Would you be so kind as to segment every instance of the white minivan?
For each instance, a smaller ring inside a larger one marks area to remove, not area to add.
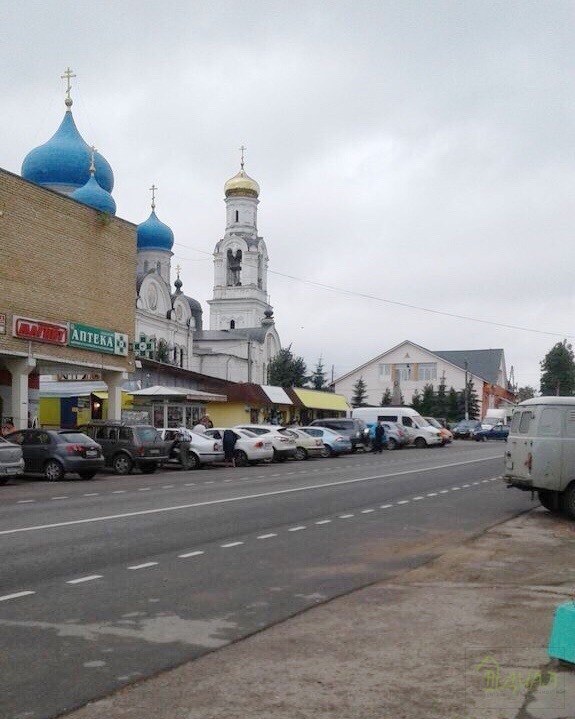
[[[409,429],[414,438],[413,443],[415,447],[420,448],[442,445],[443,441],[439,430],[431,425],[413,408],[405,407],[384,406],[382,407],[369,407],[353,408],[351,417],[361,419],[368,425],[374,424],[378,421],[387,422],[395,422]]]
[[[541,505],[552,511],[559,510],[575,519],[575,397],[539,397],[523,401],[518,405],[513,414],[505,455],[505,468],[503,478],[509,487],[514,487],[526,491],[537,492]]]

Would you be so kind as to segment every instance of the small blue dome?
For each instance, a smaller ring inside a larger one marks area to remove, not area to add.
[[[116,203],[110,193],[103,189],[95,178],[94,174],[91,174],[90,178],[84,186],[71,193],[70,197],[82,203],[90,206],[100,211],[114,216],[116,212]]]
[[[56,132],[48,142],[30,151],[24,160],[21,173],[23,178],[53,190],[69,194],[87,184],[90,178],[90,165],[91,149],[78,132],[71,111],[67,110],[61,124]],[[112,191],[114,183],[113,172],[108,162],[98,153],[95,158],[96,178],[101,188],[108,192]]]
[[[171,229],[157,218],[154,209],[147,220],[137,226],[137,247],[138,251],[145,250],[158,250],[171,251],[174,241],[174,235]]]

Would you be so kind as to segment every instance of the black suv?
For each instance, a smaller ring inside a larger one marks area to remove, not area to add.
[[[154,473],[162,461],[167,461],[171,444],[163,441],[160,434],[156,428],[150,425],[128,425],[118,422],[97,421],[86,425],[81,425],[78,429],[96,441],[102,448],[106,465],[112,467],[115,473],[121,475],[130,474],[134,467],[145,473]]]
[[[370,445],[369,430],[365,422],[359,419],[335,418],[325,418],[312,421],[309,426],[314,426],[325,427],[334,431],[350,439],[352,446],[352,452],[356,452],[358,448],[368,451]]]

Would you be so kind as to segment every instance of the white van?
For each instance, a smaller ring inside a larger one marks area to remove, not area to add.
[[[442,445],[443,441],[439,430],[428,423],[414,408],[405,407],[382,406],[384,407],[369,407],[353,408],[351,417],[364,420],[367,425],[375,424],[378,421],[391,422],[395,422],[409,428],[414,436],[413,444],[419,448],[423,448],[431,446]]]
[[[527,400],[519,404],[513,414],[505,455],[505,468],[503,478],[509,487],[514,487],[526,491],[537,492],[542,505],[551,511],[560,510],[575,519],[575,397],[540,397]]]

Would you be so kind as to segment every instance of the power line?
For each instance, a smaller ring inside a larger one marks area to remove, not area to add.
[[[322,289],[353,297],[358,297],[414,310],[447,317],[489,325],[502,328],[534,333],[549,336],[565,338],[575,338],[575,336],[565,333],[545,331],[532,328],[497,322],[469,316],[429,308],[389,299],[325,284],[302,278],[292,275],[269,269],[269,273]],[[212,255],[212,253],[192,248],[187,248],[203,254]],[[190,258],[180,258],[186,260],[195,261]]]

